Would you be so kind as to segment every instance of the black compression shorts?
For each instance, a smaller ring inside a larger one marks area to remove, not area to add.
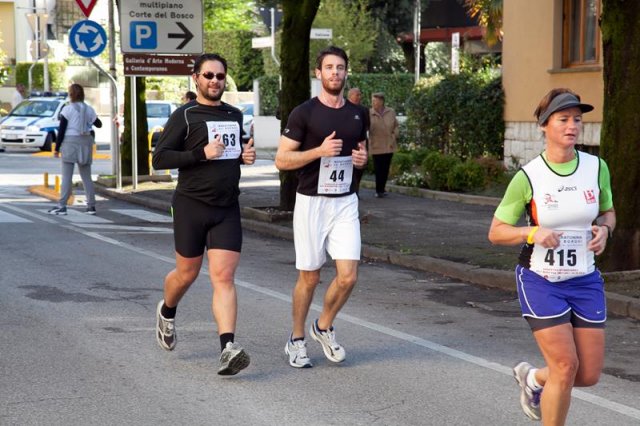
[[[176,252],[182,256],[190,258],[201,256],[205,248],[210,249],[220,249],[241,252],[242,240],[242,234],[240,210],[238,202],[228,207],[212,206],[175,192],[172,208],[173,212],[174,238]]]

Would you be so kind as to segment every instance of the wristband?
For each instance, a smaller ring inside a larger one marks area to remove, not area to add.
[[[534,242],[533,238],[536,232],[537,232],[539,228],[540,227],[536,226],[532,228],[527,237],[527,243],[531,245],[532,244],[534,244]]]
[[[612,237],[613,230],[612,230],[611,226],[610,226],[606,224],[599,225],[607,228],[608,234],[608,239],[611,239]]]

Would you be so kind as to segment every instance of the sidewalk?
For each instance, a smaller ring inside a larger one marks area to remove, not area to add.
[[[389,195],[383,199],[374,198],[373,182],[363,180],[360,193],[360,207],[363,257],[375,261],[381,261],[413,269],[436,273],[484,286],[498,288],[515,292],[514,270],[520,247],[493,246],[486,237],[498,199],[487,197],[469,196],[388,185]],[[263,207],[277,207],[279,203],[279,180],[277,171],[271,161],[264,160],[253,166],[243,167],[242,172],[240,201],[245,229],[281,238],[292,239],[291,218],[272,221],[273,217],[266,213]],[[609,313],[640,319],[640,270],[632,272],[605,274],[607,289],[607,301]],[[114,198],[118,198],[168,212],[174,184],[148,182],[139,185],[135,194],[124,188],[122,192],[96,184],[98,193]]]

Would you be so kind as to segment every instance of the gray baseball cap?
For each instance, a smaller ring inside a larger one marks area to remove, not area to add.
[[[546,110],[539,116],[538,123],[541,127],[553,113],[566,109],[574,107],[578,107],[583,113],[592,111],[594,108],[592,105],[581,103],[579,99],[574,95],[570,93],[562,93],[554,98],[550,103]]]

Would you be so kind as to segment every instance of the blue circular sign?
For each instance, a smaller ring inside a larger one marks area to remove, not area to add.
[[[71,29],[69,35],[69,41],[70,45],[75,52],[81,56],[89,58],[97,56],[104,50],[107,44],[107,35],[104,29],[97,22],[90,20],[84,20],[76,23]]]

